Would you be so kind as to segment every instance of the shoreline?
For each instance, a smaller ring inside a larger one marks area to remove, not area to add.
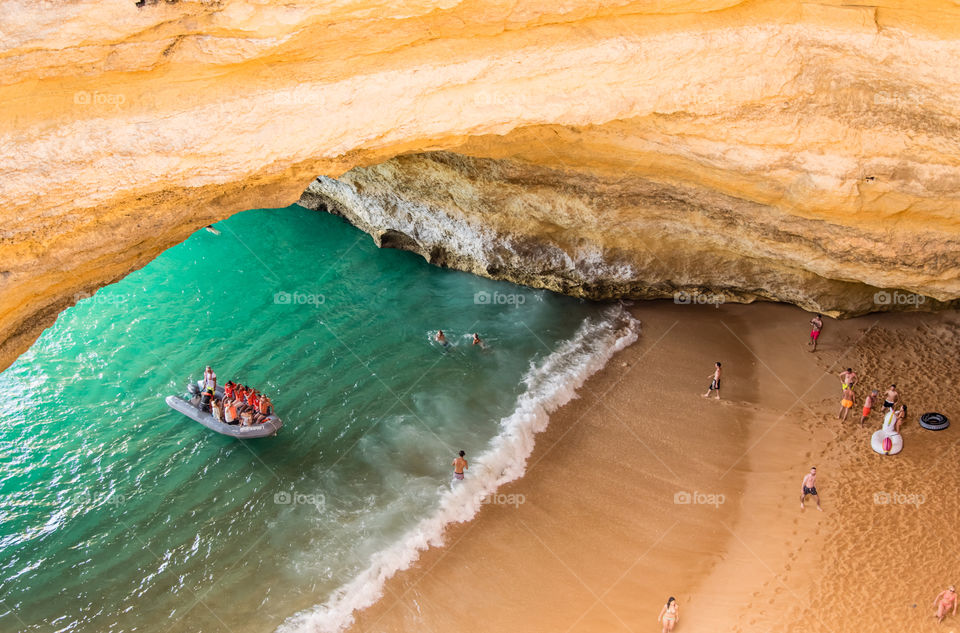
[[[932,444],[945,445],[945,434],[921,433],[912,416],[905,437],[905,455],[884,458],[869,451],[869,435],[880,423],[876,413],[864,430],[836,420],[839,364],[870,365],[876,342],[914,328],[960,334],[956,312],[927,315],[876,315],[828,323],[817,354],[805,353],[806,312],[781,304],[690,306],[658,302],[635,305],[630,312],[643,323],[641,339],[618,354],[580,389],[580,396],[556,412],[537,442],[523,478],[497,489],[505,498],[524,498],[524,504],[488,505],[472,521],[448,526],[443,546],[428,549],[412,567],[387,580],[382,599],[357,615],[352,631],[440,631],[456,626],[479,630],[572,631],[652,630],[666,595],[676,595],[682,611],[677,630],[885,631],[892,622],[876,617],[868,598],[848,586],[863,581],[869,593],[896,582],[903,571],[894,567],[875,569],[876,552],[857,533],[897,528],[897,508],[878,506],[863,492],[899,468],[917,468]],[[943,564],[918,594],[905,598],[919,605],[896,615],[902,627],[920,627],[915,612],[951,581],[948,567]],[[805,511],[798,509],[800,478],[813,465],[818,467],[824,512],[817,512],[810,498]],[[715,360],[724,360],[724,400],[704,402],[698,371],[706,376]],[[911,359],[929,347],[927,337],[915,343]],[[674,496],[681,493],[700,495],[689,504]],[[843,606],[827,607],[825,591]],[[854,559],[838,543],[854,548]],[[860,594],[860,605],[844,596]],[[903,552],[892,558],[910,564]]]

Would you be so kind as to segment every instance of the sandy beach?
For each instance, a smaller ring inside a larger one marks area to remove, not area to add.
[[[936,410],[956,419],[955,377],[960,376],[960,317],[957,313],[872,315],[843,321],[827,320],[817,353],[807,353],[808,312],[778,304],[701,306],[653,302],[634,305],[633,314],[644,323],[640,341],[619,354],[581,389],[579,398],[553,414],[549,428],[538,437],[525,477],[503,488],[475,520],[449,528],[444,546],[428,550],[413,567],[388,581],[383,599],[357,616],[354,632],[438,631],[661,631],[656,617],[668,596],[675,596],[681,608],[677,631],[951,631],[960,620],[952,617],[939,626],[931,616],[933,597],[957,578],[958,552],[949,531],[959,513],[956,429],[932,433],[917,425],[919,413]],[[884,388],[895,381],[910,411],[902,432],[905,450],[898,456],[881,456],[869,449],[870,436],[882,423],[876,411],[861,429],[858,414],[869,388]],[[847,422],[836,420],[840,398],[838,373],[850,365],[860,374],[856,403]],[[804,511],[799,504],[801,478],[816,465],[824,512],[810,498]],[[715,361],[723,361],[722,400],[703,399]]]

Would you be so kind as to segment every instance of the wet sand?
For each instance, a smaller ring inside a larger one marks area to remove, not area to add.
[[[359,614],[353,631],[445,631],[660,631],[656,616],[668,596],[677,596],[681,611],[677,631],[948,631],[960,625],[960,616],[937,626],[929,608],[936,593],[957,580],[960,556],[949,531],[959,515],[956,431],[926,432],[915,423],[920,412],[936,409],[956,419],[960,370],[960,316],[956,313],[869,316],[845,321],[827,320],[817,354],[806,352],[809,313],[775,304],[696,306],[651,301],[632,310],[643,323],[642,337],[585,385],[579,398],[557,412],[538,440],[524,478],[505,487],[474,521],[449,528],[445,546],[428,550],[413,568],[390,579],[379,603]],[[881,457],[869,448],[869,435],[881,425],[878,413],[859,429],[859,410],[867,386],[884,387],[895,380],[911,412],[903,429],[904,453]],[[840,396],[838,373],[849,365],[862,377],[851,419],[837,421]],[[817,466],[824,513],[809,498],[806,511],[799,507],[800,481],[810,466]],[[724,362],[722,400],[702,399],[715,360]]]

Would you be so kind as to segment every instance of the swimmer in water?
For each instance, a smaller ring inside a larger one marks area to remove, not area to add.
[[[482,349],[485,349],[485,344],[480,338],[478,333],[473,333],[472,345],[478,346]]]
[[[437,342],[439,342],[444,348],[449,347],[449,344],[442,330],[438,330],[435,338]]]
[[[464,472],[468,467],[468,463],[465,457],[465,451],[460,450],[457,457],[453,460],[452,465],[454,468],[454,480],[459,481],[464,480]]]

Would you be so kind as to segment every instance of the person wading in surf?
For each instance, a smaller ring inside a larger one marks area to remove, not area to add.
[[[464,480],[464,472],[468,467],[468,463],[465,457],[465,452],[460,449],[458,456],[453,460],[452,465],[454,468],[454,480],[460,481]]]

